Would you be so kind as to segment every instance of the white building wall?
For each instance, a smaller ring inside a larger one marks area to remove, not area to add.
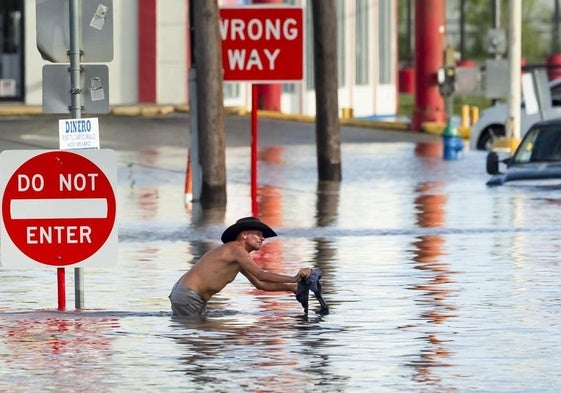
[[[369,93],[373,98],[373,103],[372,108],[369,108],[369,112],[381,116],[395,115],[398,107],[397,72],[393,71],[389,83],[385,83],[379,80],[380,71],[378,67],[374,67],[373,72],[374,83],[371,86],[373,91]],[[386,37],[386,43],[390,45],[391,54],[389,59],[381,59],[379,47],[381,39],[377,29],[379,19],[394,21],[397,26],[397,3],[391,2],[393,6],[390,9],[390,15],[380,15],[380,8],[374,8],[373,20],[377,22],[370,24],[371,36],[376,38],[373,41],[373,64],[379,65],[382,60],[389,61],[391,70],[397,70],[398,68],[398,58],[397,37]],[[397,35],[397,30],[393,30],[393,34]]]
[[[338,99],[340,108],[352,108],[354,112],[355,104],[354,92],[355,76],[355,67],[353,62],[349,61],[349,59],[355,59],[356,55],[355,50],[355,9],[354,2],[350,1],[346,1],[344,4],[345,22],[346,30],[344,34],[344,44],[343,42],[344,59],[338,59],[338,68],[345,61],[345,73],[342,81],[339,81]]]
[[[187,102],[188,92],[187,46],[188,32],[188,0],[157,0],[157,26],[156,95],[158,104],[182,104]],[[339,59],[339,63],[346,62],[345,83],[339,86],[339,108],[352,108],[355,116],[360,117],[374,115],[394,115],[397,107],[396,75],[392,76],[392,81],[388,84],[378,84],[377,52],[378,32],[377,27],[377,1],[371,1],[370,51],[372,58],[372,65],[370,83],[364,86],[355,86],[355,54],[354,47],[356,42],[354,17],[355,1],[347,0],[345,14],[347,31],[345,37],[345,59]],[[109,97],[110,105],[122,105],[138,103],[138,52],[138,33],[142,26],[138,26],[138,0],[113,0],[114,59],[109,64]],[[25,10],[25,103],[31,105],[42,105],[42,66],[49,63],[41,58],[36,46],[36,29],[35,0],[24,0]],[[315,92],[307,88],[306,79],[299,83],[295,84],[292,92],[283,92],[281,99],[281,110],[286,113],[296,114],[315,115]],[[230,94],[225,94],[225,105],[244,106],[251,109],[251,83],[241,83],[226,89]],[[397,69],[397,37],[388,37],[395,52],[392,69]],[[306,45],[311,46],[312,38],[307,36]],[[305,1],[295,2],[305,6]],[[304,78],[314,78],[306,73]],[[311,20],[308,15],[306,23]],[[312,10],[304,10],[308,14]]]
[[[42,59],[36,45],[36,19],[35,0],[25,0],[24,5],[25,50],[24,57],[25,93],[25,104],[32,105],[42,105],[42,66],[47,63]]]
[[[114,10],[113,19],[114,41],[114,56],[113,61],[107,64],[109,69],[110,99],[110,105],[115,105],[134,104],[138,102],[138,0],[113,0],[113,6]]]
[[[187,6],[188,2],[181,0],[158,0],[157,5],[157,63],[156,67],[157,71],[157,101],[161,104],[182,104],[187,102],[187,83],[188,79],[187,58],[187,43],[188,31]]]
[[[395,18],[395,15],[380,15],[377,1],[370,2],[369,13],[369,49],[369,83],[364,85],[357,85],[355,72],[356,42],[362,38],[356,36],[356,12],[355,1],[344,1],[344,16],[337,16],[345,19],[344,50],[344,56],[338,60],[338,67],[345,63],[345,71],[343,80],[339,82],[338,96],[339,108],[351,108],[355,117],[366,117],[374,115],[383,116],[392,116],[396,114],[398,96],[397,89],[397,76],[394,72],[390,83],[379,83],[379,65],[380,61],[378,44],[379,40],[378,31],[378,18]],[[306,115],[315,116],[316,111],[315,104],[315,91],[307,89],[307,78],[313,78],[313,75],[306,75],[300,86],[300,98],[295,98],[294,94],[288,93],[283,94],[281,111],[289,113],[296,107],[294,100],[301,101],[299,108],[301,113]],[[385,37],[391,44],[392,51],[391,68],[397,70],[397,31],[394,31],[395,36]],[[312,37],[307,37],[306,44],[308,46],[307,50],[312,51]],[[306,14],[312,10],[305,10]],[[312,34],[311,27],[308,32]]]

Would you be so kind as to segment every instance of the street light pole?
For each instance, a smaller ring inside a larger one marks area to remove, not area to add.
[[[515,150],[520,142],[520,122],[521,100],[521,7],[521,0],[511,0],[509,3],[509,33],[509,43],[508,58],[509,64],[510,86],[508,100],[509,115],[506,124],[506,130],[507,136],[510,140],[510,145],[511,151]]]

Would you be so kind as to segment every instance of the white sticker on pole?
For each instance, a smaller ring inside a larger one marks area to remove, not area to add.
[[[65,119],[59,120],[59,145],[61,150],[92,149],[100,149],[99,124],[97,118],[80,118],[78,119]]]

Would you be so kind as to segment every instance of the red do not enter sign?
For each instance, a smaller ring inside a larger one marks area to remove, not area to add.
[[[29,157],[30,151],[9,151],[0,153],[0,166],[15,169],[8,175],[3,175],[2,214],[2,265],[19,267],[22,260],[32,261],[40,264],[58,267],[74,265],[91,259],[98,254],[109,243],[116,245],[115,221],[116,217],[116,200],[112,181],[115,177],[116,168],[105,171],[100,166],[108,168],[116,167],[115,153],[109,150],[93,150],[79,154],[67,151],[46,151]],[[105,259],[100,265],[107,265]],[[116,256],[112,258],[116,263]]]

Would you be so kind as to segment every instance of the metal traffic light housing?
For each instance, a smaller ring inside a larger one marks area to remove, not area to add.
[[[437,80],[440,92],[443,97],[448,97],[452,95],[455,91],[456,71],[456,66],[444,66],[439,69],[437,73]]]

